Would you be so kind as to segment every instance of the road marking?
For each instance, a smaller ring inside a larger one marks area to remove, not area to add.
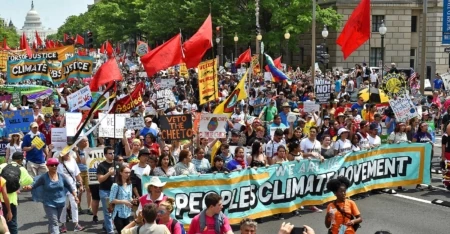
[[[448,190],[447,189],[436,186],[433,186],[434,189],[436,189],[444,191],[450,191]],[[422,186],[427,187],[429,186],[425,184],[421,184]]]
[[[432,202],[427,200],[417,198],[413,197],[400,194],[393,194],[393,196],[394,196],[407,199],[420,202],[428,204],[432,204]]]

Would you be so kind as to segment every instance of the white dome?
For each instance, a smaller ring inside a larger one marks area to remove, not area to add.
[[[32,0],[31,10],[27,13],[24,24],[23,29],[29,29],[36,28],[37,29],[42,27],[42,24],[41,19],[39,13],[35,10],[34,9],[34,4]]]

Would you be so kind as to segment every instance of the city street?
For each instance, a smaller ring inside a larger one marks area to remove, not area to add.
[[[442,205],[431,204],[435,199],[450,202],[450,193],[442,185],[441,180],[441,176],[437,174],[433,174],[433,186],[437,187],[437,191],[416,191],[414,187],[408,187],[408,191],[399,193],[395,195],[384,194],[372,195],[366,198],[356,201],[364,220],[362,227],[358,233],[362,233],[369,234],[374,233],[378,230],[388,230],[396,234],[419,234],[426,233],[441,234],[448,233],[448,225],[443,221],[449,212],[449,208]],[[27,192],[20,193],[19,210],[19,233],[46,233],[47,226],[42,204],[31,201],[31,194]],[[258,233],[276,233],[282,222],[290,222],[298,226],[306,224],[314,228],[317,233],[327,233],[324,224],[324,219],[325,213],[312,213],[306,209],[301,212],[301,217],[297,216],[285,215],[285,220],[276,220],[269,217],[263,219],[263,223],[259,224]],[[88,215],[80,215],[80,224],[86,228],[84,233],[102,233],[102,215],[99,211],[99,216],[100,222],[97,224],[92,223],[92,216]],[[441,151],[441,147],[438,143],[435,147],[435,156],[433,162],[433,167],[438,167],[438,162]],[[73,224],[68,224],[68,232],[73,231]],[[86,208],[85,199],[82,207]],[[440,143],[440,135],[436,140]],[[326,205],[320,208],[326,209]],[[239,229],[235,229],[237,234]]]

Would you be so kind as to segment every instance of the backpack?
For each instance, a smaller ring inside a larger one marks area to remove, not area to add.
[[[171,227],[169,231],[172,233],[174,233],[174,229],[176,224],[179,223],[176,219],[173,219],[172,222]],[[181,230],[181,234],[186,234],[186,232],[183,225],[180,223]]]
[[[368,76],[372,73],[371,72],[369,67],[365,67],[365,75],[369,75]]]
[[[6,184],[7,192],[10,193],[16,192],[16,191],[20,189],[20,178],[21,172],[20,168],[11,164],[7,164],[7,166],[3,168],[3,169],[0,175],[2,177],[6,180]]]

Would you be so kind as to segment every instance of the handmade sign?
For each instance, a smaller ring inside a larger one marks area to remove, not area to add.
[[[331,81],[327,79],[316,79],[314,80],[315,90],[315,96],[318,103],[328,103],[330,102],[331,90]]]
[[[30,129],[30,125],[33,121],[34,123],[33,110],[31,109],[23,109],[25,110],[7,111],[3,112],[4,122],[5,120],[5,126],[4,130],[6,134],[9,134],[23,132],[28,132]]]
[[[306,113],[312,113],[320,110],[320,105],[315,103],[315,102],[310,101],[312,102],[304,102],[303,105],[303,112]]]
[[[97,177],[97,169],[99,164],[105,160],[104,153],[104,149],[102,148],[91,148],[89,152],[86,153],[86,164],[88,168],[88,177],[89,185],[92,185],[99,184]]]
[[[95,60],[93,57],[87,56],[82,56],[76,55],[63,61],[62,62],[62,75],[65,79],[76,78],[85,78],[90,77],[92,76],[93,68],[93,64]]]
[[[142,96],[144,93],[145,85],[143,82],[139,82],[135,87],[134,91],[133,91],[128,95],[121,99],[117,101],[116,102],[114,106],[111,110],[110,113],[125,113],[130,112],[133,108],[137,107],[142,104]]]
[[[73,111],[83,106],[88,102],[92,102],[92,95],[89,86],[84,86],[83,88],[67,96],[67,100],[70,112],[71,111]]]
[[[380,89],[382,89],[385,93],[390,99],[397,97],[401,97],[406,95],[407,93],[407,85],[406,78],[402,73],[396,74],[398,73],[387,73],[382,79],[382,83]]]
[[[42,107],[41,109],[41,113],[44,115],[48,114],[53,115],[53,107]]]
[[[187,77],[188,75],[188,70],[185,63],[181,63],[180,65],[179,63],[179,75],[182,77]]]
[[[7,83],[15,83],[22,82],[26,80],[43,80],[53,82],[48,72],[49,68],[46,60],[44,59],[37,59],[33,60],[27,59],[22,59],[24,60],[8,61],[7,66]]]
[[[214,59],[202,62],[198,66],[198,77],[199,93],[199,97],[200,105],[207,103],[218,98],[218,93],[217,66],[217,59]]]
[[[51,131],[51,143],[52,143],[54,147],[53,151],[62,151],[67,145],[67,133],[66,128],[52,128]]]
[[[419,116],[419,114],[415,106],[407,94],[405,96],[392,99],[389,100],[389,102],[390,106],[395,114],[397,123],[398,122],[404,122],[404,123],[413,118]]]
[[[163,115],[159,117],[160,127],[160,134],[162,139],[167,140],[176,140],[191,139],[193,138],[192,121],[192,115],[188,114],[184,115]]]
[[[202,114],[200,119],[199,130],[199,134],[201,138],[225,138],[226,136],[226,129],[225,129],[228,118],[227,115],[221,114]]]
[[[71,137],[75,135],[77,131],[79,126],[82,119],[82,113],[78,112],[74,112],[74,113],[69,112],[65,114],[66,131],[67,136]]]
[[[157,101],[157,103],[158,109],[162,109],[164,110],[168,108],[169,108],[169,103],[172,102],[176,102],[176,100],[172,90],[168,89],[162,89],[158,90],[155,98],[155,95],[153,96],[153,100],[156,99]]]
[[[31,142],[33,146],[34,145],[38,150],[42,149],[45,145],[45,143],[40,137],[36,136],[35,136]]]
[[[164,194],[175,199],[175,208],[173,215],[178,221],[187,226],[191,223],[192,218],[206,208],[204,202],[205,196],[210,193],[216,193],[222,197],[223,211],[229,220],[230,224],[237,224],[244,218],[256,219],[270,216],[281,213],[289,213],[298,209],[302,206],[320,205],[336,199],[333,193],[326,189],[326,182],[339,176],[344,176],[350,180],[350,186],[346,192],[346,197],[382,188],[413,185],[430,183],[430,158],[432,145],[428,144],[407,143],[383,145],[369,151],[364,150],[350,153],[344,156],[328,159],[323,162],[316,160],[305,160],[289,162],[278,165],[238,171],[229,173],[205,174],[197,176],[175,176],[158,178],[165,184],[164,189]],[[142,184],[145,185],[150,182],[151,176],[142,176]],[[147,194],[147,188],[143,186],[143,194]]]
[[[176,85],[175,79],[160,79],[159,85],[161,89],[165,89],[168,88],[170,89]]]
[[[115,138],[119,138],[119,139],[123,138],[123,134],[124,134],[123,130],[125,126],[125,120],[126,118],[130,118],[130,114],[107,114],[107,115],[106,119],[102,117],[106,114],[102,113],[99,113],[99,119],[102,119],[101,123],[99,127],[99,137]]]
[[[140,57],[148,53],[150,49],[149,48],[148,44],[144,42],[140,41],[138,41],[136,50],[136,54],[140,56]]]
[[[132,129],[136,130],[137,129],[139,130],[145,127],[144,120],[142,117],[134,117],[130,118],[126,118],[125,121],[125,128],[129,130]]]

